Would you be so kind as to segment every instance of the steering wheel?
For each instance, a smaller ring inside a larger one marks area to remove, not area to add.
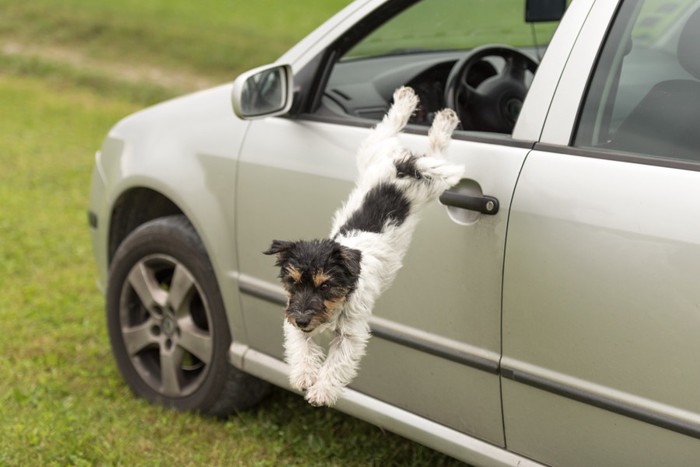
[[[459,116],[463,129],[504,133],[511,133],[521,109],[527,90],[525,81],[526,71],[535,72],[538,66],[534,60],[516,49],[504,45],[486,46],[475,49],[455,63],[448,76],[445,88],[445,105],[455,110]],[[491,70],[490,76],[479,82],[474,82],[472,70],[478,65],[483,67],[486,57],[501,57],[506,63],[500,71],[489,64]]]

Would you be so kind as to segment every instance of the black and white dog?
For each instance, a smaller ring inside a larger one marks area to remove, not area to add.
[[[400,268],[418,220],[418,212],[461,179],[464,168],[445,161],[444,153],[458,122],[455,112],[448,108],[438,112],[429,131],[429,155],[417,155],[401,146],[397,136],[407,123],[418,104],[418,99],[412,88],[402,87],[394,93],[394,103],[382,122],[377,125],[360,147],[358,155],[359,178],[346,203],[335,213],[330,238],[310,241],[274,241],[265,254],[277,254],[276,265],[280,267],[280,279],[289,296],[284,325],[286,359],[290,367],[290,382],[293,387],[306,392],[306,399],[313,405],[333,405],[344,387],[355,377],[370,334],[369,319],[376,299],[392,282]],[[326,357],[323,349],[314,339],[315,335],[326,330],[335,332]]]

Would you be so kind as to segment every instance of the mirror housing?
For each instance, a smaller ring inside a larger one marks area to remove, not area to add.
[[[274,64],[256,68],[242,74],[235,79],[232,90],[232,104],[234,113],[241,119],[256,119],[286,114],[291,109],[293,98],[293,80],[292,69],[290,65],[282,65]]]
[[[527,23],[542,22],[557,21],[562,18],[566,9],[566,0],[526,0],[525,11],[525,20]]]

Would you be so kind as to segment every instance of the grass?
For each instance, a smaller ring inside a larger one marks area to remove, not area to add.
[[[313,409],[297,396],[278,389],[255,410],[220,421],[151,406],[133,396],[120,377],[111,356],[105,328],[103,299],[97,290],[86,217],[87,198],[94,151],[115,121],[143,106],[181,92],[182,88],[111,73],[114,67],[155,68],[168,75],[218,80],[273,57],[346,2],[320,0],[305,3],[312,13],[301,11],[298,2],[236,2],[173,0],[148,1],[0,0],[0,99],[4,116],[0,123],[0,320],[4,329],[0,342],[0,465],[448,465],[457,463],[445,456],[333,410]],[[255,31],[257,44],[237,44],[237,39]],[[196,87],[197,79],[183,81],[182,87]],[[271,43],[259,47],[268,36]]]
[[[124,0],[118,1],[92,0],[0,0],[0,38],[13,45],[43,50],[52,55],[60,54],[67,49],[80,55],[83,61],[101,63],[107,62],[120,64],[127,69],[140,64],[157,64],[168,69],[202,75],[218,81],[228,80],[246,69],[272,61],[312,29],[349,2],[345,0],[306,0],[302,2],[287,2],[280,0],[258,0],[254,2],[211,0],[184,1],[158,0]]]

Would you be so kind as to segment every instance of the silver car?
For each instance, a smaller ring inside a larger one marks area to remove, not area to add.
[[[265,395],[269,383],[289,388],[282,346],[282,309],[286,300],[270,258],[261,254],[273,238],[319,238],[328,234],[331,216],[350,191],[356,172],[354,155],[360,141],[388,109],[393,90],[405,84],[417,90],[422,103],[402,141],[418,150],[427,145],[427,128],[438,108],[455,107],[463,123],[450,144],[449,159],[466,167],[465,178],[425,212],[397,280],[376,306],[371,324],[373,336],[356,380],[344,392],[336,408],[476,465],[696,465],[700,456],[700,77],[700,0],[573,0],[567,8],[564,0],[360,0],[353,2],[272,64],[241,75],[236,81],[146,109],[114,125],[97,154],[91,191],[90,220],[100,283],[105,293],[110,340],[118,367],[136,395],[174,408],[221,416],[252,406]]]

